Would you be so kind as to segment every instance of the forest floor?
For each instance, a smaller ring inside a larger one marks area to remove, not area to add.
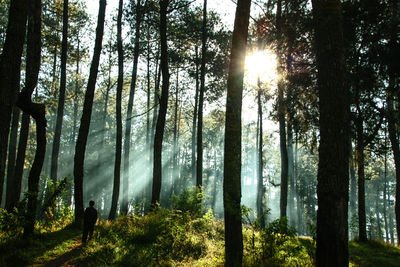
[[[81,230],[68,227],[40,233],[38,232],[32,240],[24,241],[18,236],[5,238],[0,232],[0,266],[192,266],[224,266],[224,233],[222,221],[214,219],[210,212],[200,216],[195,216],[189,213],[162,209],[142,217],[134,216],[122,216],[113,222],[103,220],[97,223],[93,239],[84,247],[81,243]],[[311,238],[275,233],[269,231],[261,232],[250,225],[243,228],[244,238],[244,266],[315,266],[315,243]],[[382,242],[372,241],[365,243],[359,243],[352,240],[349,244],[350,252],[350,266],[400,266],[400,248]],[[272,228],[276,231],[285,231],[280,224],[275,224]]]

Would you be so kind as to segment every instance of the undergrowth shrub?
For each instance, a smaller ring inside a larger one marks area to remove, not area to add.
[[[188,212],[195,217],[197,216],[201,216],[202,212],[202,201],[205,197],[203,190],[201,190],[197,187],[192,187],[194,188],[184,190],[180,195],[173,195],[172,200],[172,208],[175,210],[179,210],[183,212]]]

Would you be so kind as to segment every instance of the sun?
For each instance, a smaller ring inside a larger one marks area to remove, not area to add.
[[[266,85],[270,87],[276,85],[278,79],[277,68],[277,59],[275,54],[270,50],[266,49],[266,50],[257,51],[247,54],[245,61],[245,80],[247,84],[251,86],[258,87],[258,78],[260,78],[261,84]]]

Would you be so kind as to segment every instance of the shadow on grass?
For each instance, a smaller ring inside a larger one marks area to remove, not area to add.
[[[83,264],[81,265],[76,264],[74,261],[78,258],[81,253],[82,249],[82,246],[78,245],[80,246],[73,247],[70,251],[66,253],[61,255],[55,259],[50,261],[45,264],[44,263],[44,267],[49,267],[68,266],[72,266],[70,265],[77,266],[84,266]]]
[[[380,266],[391,267],[400,266],[400,248],[378,241],[359,242],[353,241],[349,243],[350,257],[350,263],[354,266],[372,266]]]
[[[42,264],[61,254],[70,250],[71,246],[76,243],[76,239],[80,237],[81,230],[69,226],[65,228],[57,231],[35,235],[30,239],[26,240],[16,237],[1,243],[0,246],[0,266],[24,266],[38,263]]]

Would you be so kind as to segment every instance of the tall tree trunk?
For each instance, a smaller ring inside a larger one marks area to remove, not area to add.
[[[387,153],[386,149],[387,145],[386,130],[385,131],[385,141],[384,168],[384,180],[383,199],[383,215],[384,219],[385,235],[386,238],[385,239],[386,242],[389,242],[389,235],[387,217]]]
[[[297,229],[299,234],[303,234],[303,226],[302,222],[303,216],[302,217],[303,209],[303,200],[301,196],[300,197],[300,192],[301,180],[299,175],[298,174],[298,133],[296,130],[295,135],[295,142],[294,163],[294,175],[296,191],[296,200],[297,220]]]
[[[261,228],[264,229],[265,227],[265,223],[263,203],[262,204],[264,190],[263,175],[263,116],[262,103],[261,99],[262,91],[260,87],[260,79],[258,76],[258,85],[259,83],[257,100],[258,104],[258,119],[259,123],[258,140],[258,144],[257,151],[258,149],[257,158],[257,179],[258,177],[257,184],[257,216],[259,219]]]
[[[78,35],[77,42],[77,50],[76,61],[75,80],[75,84],[73,100],[73,124],[72,135],[71,137],[69,146],[70,146],[69,150],[70,156],[70,164],[73,164],[74,146],[75,148],[77,131],[78,109],[78,98],[80,91],[80,84],[79,80],[80,76],[80,40]],[[73,188],[71,183],[68,183],[66,189],[67,193],[65,199],[67,200],[65,206],[70,207],[72,203],[72,200]]]
[[[101,52],[104,27],[106,0],[99,0],[99,9],[94,50],[88,81],[84,102],[78,137],[75,149],[74,164],[74,186],[75,208],[75,224],[79,227],[83,219],[83,187],[84,167],[84,163],[87,140],[91,118],[94,95]]]
[[[14,182],[15,176],[16,152],[17,146],[17,139],[19,123],[20,111],[19,107],[14,106],[13,109],[11,125],[11,129],[10,133],[8,149],[7,170],[6,194],[5,207],[9,212],[13,210],[12,200],[15,199],[14,195],[16,191],[14,187],[15,181]]]
[[[119,0],[119,4],[117,22],[117,40],[118,62],[118,78],[117,85],[116,108],[116,122],[117,126],[116,133],[116,149],[115,154],[114,177],[112,200],[110,212],[108,219],[113,220],[115,219],[118,203],[120,187],[121,164],[122,148],[122,110],[121,108],[123,85],[124,78],[123,73],[123,63],[124,56],[123,52],[122,35],[122,26],[123,0]],[[129,144],[124,147],[126,148],[125,155],[125,163],[126,165],[124,170],[128,171],[128,175],[124,176],[123,199],[123,203],[121,209],[123,213],[127,214],[128,210],[128,202],[127,198],[128,192],[129,166],[130,133],[130,128],[128,132],[126,137],[125,142]],[[127,117],[127,123],[130,123],[132,117]],[[132,105],[133,103],[133,96],[132,98]]]
[[[380,198],[380,188],[378,184],[376,191],[375,206],[375,210],[377,222],[377,239],[380,240],[382,239],[382,231],[381,227],[380,212],[379,204]]]
[[[281,181],[280,204],[280,217],[287,217],[287,206],[288,184],[288,153],[286,143],[286,123],[285,118],[286,108],[284,96],[284,85],[281,79],[278,83],[278,100],[277,98],[279,127],[280,143],[281,167]],[[282,22],[282,0],[278,0],[277,5],[276,25],[278,38],[278,43],[277,52],[279,64],[278,65],[278,73],[282,71],[283,67],[283,62],[282,47],[283,43]]]
[[[178,130],[179,119],[178,121],[179,97],[179,67],[177,67],[176,74],[176,78],[175,97],[174,116],[174,120],[173,141],[173,156],[172,160],[173,160],[171,176],[171,184],[170,197],[171,197],[177,192],[174,192],[174,179],[180,178],[179,177],[179,172],[177,171],[178,167],[178,142],[179,128]]]
[[[21,59],[25,37],[26,30],[27,8],[29,0],[11,0],[10,2],[8,24],[6,35],[6,39],[3,48],[0,60],[0,205],[2,200],[3,188],[6,164],[8,142],[12,109],[16,100],[16,96],[20,86],[20,73]]]
[[[154,141],[154,152],[153,175],[152,198],[151,202],[152,206],[153,206],[160,202],[160,198],[162,178],[162,144],[163,140],[166,117],[168,102],[168,94],[170,79],[168,60],[167,29],[167,11],[169,0],[160,0],[160,34],[161,42],[160,40],[161,50],[161,61],[160,66],[162,74],[162,88],[159,111],[157,121],[155,132]]]
[[[51,161],[51,168],[50,177],[55,185],[58,175],[58,161],[60,145],[62,126],[63,119],[64,113],[65,95],[66,87],[66,72],[68,41],[68,0],[64,0],[63,11],[63,21],[62,40],[61,63],[61,70],[60,89],[58,103],[56,125],[54,135],[52,154]]]
[[[191,153],[191,162],[192,176],[192,180],[197,182],[196,175],[197,168],[196,167],[196,140],[198,112],[198,103],[200,87],[199,82],[199,64],[198,47],[196,43],[195,48],[195,102],[193,114],[192,134]]]
[[[356,200],[357,196],[357,182],[355,172],[355,167],[356,161],[353,155],[353,148],[351,142],[350,143],[350,155],[349,159],[350,171],[350,208],[351,216],[353,216],[357,214]]]
[[[394,228],[393,221],[392,212],[389,212],[389,227],[390,237],[390,241],[393,245],[394,243]],[[391,201],[391,197],[390,190],[388,190],[388,196],[387,194],[389,209],[390,211]]]
[[[349,184],[348,180],[349,148],[349,112],[350,108],[349,101],[349,91],[344,85],[344,60],[342,14],[339,0],[312,0],[315,32],[316,61],[318,72],[319,103],[320,119],[320,136],[317,195],[318,199],[317,224],[317,239],[316,266],[348,266],[349,262],[348,241],[348,194]]]
[[[398,132],[396,130],[396,124],[394,107],[394,96],[399,90],[397,83],[398,80],[395,68],[396,62],[395,64],[396,59],[393,59],[389,65],[389,86],[387,92],[387,114],[389,133],[389,138],[391,142],[395,165],[396,177],[395,207],[396,230],[397,232],[397,242],[400,246],[400,161],[399,138]],[[389,49],[391,54],[394,55],[399,41],[398,38],[398,30],[399,20],[398,16],[399,2],[398,0],[393,0],[391,4],[391,9],[392,15],[390,29],[390,34]]]
[[[289,115],[289,117],[287,127],[287,140],[288,162],[288,174],[289,182],[288,180],[289,186],[289,198],[288,203],[289,213],[289,217],[290,225],[294,227],[295,225],[296,220],[295,215],[295,205],[294,201],[295,197],[295,190],[294,169],[294,165],[293,144],[293,117]]]
[[[140,28],[142,20],[141,0],[137,0],[136,9],[135,39],[134,50],[134,59],[132,73],[132,77],[127,110],[127,115],[125,132],[124,155],[124,170],[123,191],[123,195],[121,207],[122,213],[127,214],[128,210],[129,176],[130,178],[130,148],[131,136],[132,114],[133,106],[136,87],[137,74],[137,70],[140,48]],[[122,40],[121,42],[121,51],[122,49]]]
[[[203,5],[203,14],[202,37],[202,52],[200,76],[200,86],[199,99],[198,116],[197,139],[197,153],[196,176],[196,187],[201,188],[203,183],[203,179],[202,175],[203,171],[203,146],[202,141],[203,119],[203,107],[204,103],[205,83],[206,68],[207,38],[207,0],[204,0]]]
[[[356,153],[358,169],[358,211],[359,233],[359,240],[363,242],[367,241],[366,222],[365,198],[365,184],[364,161],[364,153],[363,122],[360,117],[356,123],[357,132],[357,136]]]
[[[152,120],[151,132],[150,145],[149,151],[150,155],[150,164],[154,164],[154,141],[157,121],[158,119],[158,114],[160,101],[159,90],[161,79],[161,64],[158,64],[159,58],[159,51],[157,51],[156,58],[155,75],[154,100],[154,106]],[[152,195],[152,175],[149,170],[149,176],[148,185],[145,189],[146,193],[146,198],[151,201]],[[154,173],[154,169],[152,169],[153,171]]]
[[[146,65],[147,67],[147,94],[146,92],[147,99],[146,106],[147,104],[146,123],[146,149],[150,149],[150,110],[151,102],[150,104],[151,98],[151,85],[150,64],[150,50],[151,52],[150,43],[150,31],[147,31],[147,40],[148,38],[147,47]],[[147,165],[149,166],[150,164],[150,153],[149,153]]]
[[[52,88],[52,93],[55,93],[54,98],[56,98],[57,86],[58,79],[57,74],[57,67],[58,49],[58,45],[56,41],[54,45],[53,56],[52,77],[52,83],[51,90]],[[46,153],[44,172],[47,174],[51,174],[51,153]],[[54,107],[50,107],[51,111],[50,112],[50,118],[48,130],[49,133],[54,129],[55,119],[53,114],[55,113]],[[50,141],[48,140],[47,148],[46,151],[51,151],[49,150],[50,146]],[[57,30],[56,33],[56,39],[58,39],[59,32]],[[58,24],[58,19],[57,22]]]
[[[225,227],[225,266],[242,266],[243,250],[242,220],[241,209],[241,120],[242,100],[244,69],[244,62],[246,51],[251,0],[238,0],[236,10],[229,67],[229,71],[227,85],[227,99],[226,110],[225,133],[224,156],[224,169],[223,192]]]
[[[36,120],[36,133],[37,145],[36,152],[28,178],[28,192],[29,190],[27,209],[26,220],[24,226],[24,237],[27,238],[33,235],[34,229],[37,204],[37,199],[39,191],[39,182],[45,156],[46,146],[46,128],[45,105],[43,104],[32,103],[31,99],[33,91],[37,85],[40,66],[41,50],[41,0],[31,0],[28,5],[28,19],[26,69],[26,80],[25,87],[20,93],[18,97],[17,104],[24,112],[29,114]]]
[[[396,130],[394,105],[392,88],[394,88],[394,77],[389,78],[389,90],[387,93],[387,112],[388,126],[389,138],[391,142],[392,150],[394,158],[396,178],[396,184],[395,207],[395,214],[397,234],[398,237],[400,236],[400,218],[397,217],[400,216],[399,205],[398,201],[400,201],[400,196],[397,195],[400,193],[399,185],[400,187],[400,153],[398,137]],[[398,242],[400,242],[400,238],[398,238]]]
[[[12,211],[14,207],[16,207],[19,201],[21,193],[21,189],[22,181],[24,166],[26,150],[28,138],[29,130],[30,119],[30,115],[24,112],[23,112],[20,132],[19,139],[17,155],[14,174],[13,183],[11,186],[12,188],[12,198],[11,198],[8,206],[6,206],[8,211]]]

